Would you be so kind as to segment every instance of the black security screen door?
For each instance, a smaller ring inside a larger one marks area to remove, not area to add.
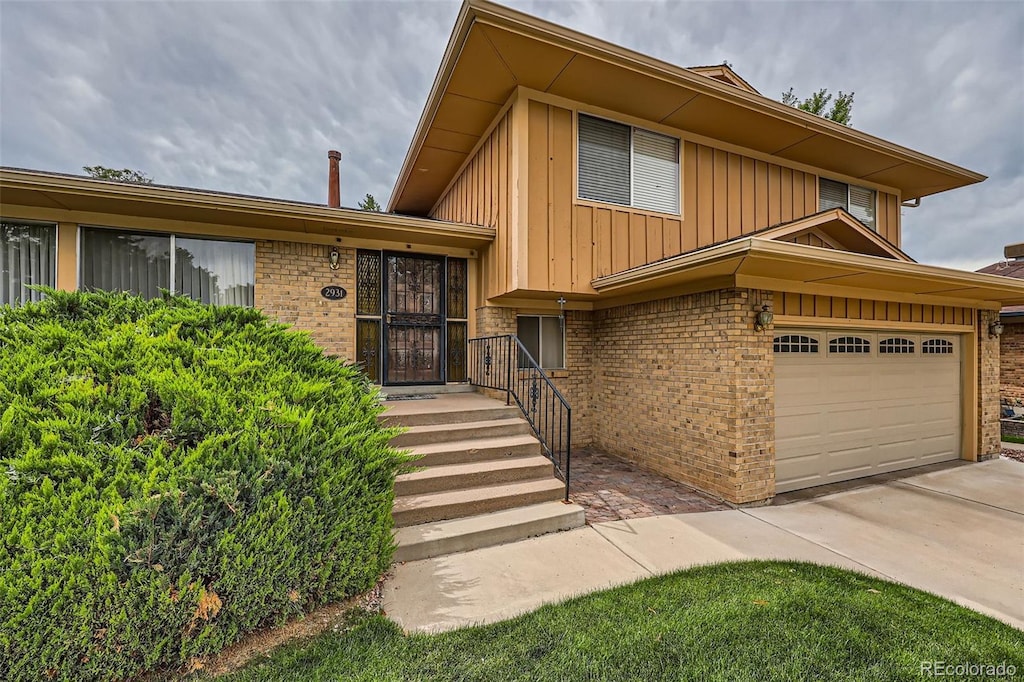
[[[445,300],[445,258],[420,255],[385,254],[384,372],[386,384],[438,384],[444,382]]]

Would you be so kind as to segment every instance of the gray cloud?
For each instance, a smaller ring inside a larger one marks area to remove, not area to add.
[[[385,203],[410,140],[460,6],[453,2],[186,3],[2,2],[0,12],[0,164],[69,172],[93,164],[144,169],[160,182],[310,201],[325,200],[327,148],[343,150],[343,203],[353,206],[367,191]],[[1005,243],[1024,240],[1024,8],[1013,2],[688,2],[517,2],[517,8],[679,65],[728,62],[766,96],[777,97],[791,86],[802,95],[821,87],[856,92],[854,123],[857,128],[991,176],[985,183],[923,200],[921,209],[904,209],[904,248],[921,261],[973,269],[998,259]]]

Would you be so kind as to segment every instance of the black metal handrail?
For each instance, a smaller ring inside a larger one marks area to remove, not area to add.
[[[558,476],[565,484],[565,501],[569,499],[571,443],[571,406],[516,335],[501,335],[469,339],[469,383],[474,386],[505,392],[507,405],[514,400],[522,412],[541,444],[545,455],[551,461]]]

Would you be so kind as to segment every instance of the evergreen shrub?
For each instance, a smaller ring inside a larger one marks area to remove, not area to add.
[[[50,292],[43,302],[0,308],[0,679],[128,679],[154,669],[181,667],[237,641],[243,634],[369,589],[388,566],[394,548],[391,533],[394,478],[408,457],[387,444],[396,431],[379,425],[380,395],[357,368],[324,355],[308,336],[271,322],[255,309],[205,306],[180,297],[146,301],[128,295]]]

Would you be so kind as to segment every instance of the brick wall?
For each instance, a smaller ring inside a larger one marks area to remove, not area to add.
[[[1016,322],[1009,324],[1005,324],[1003,334],[1000,340],[1000,372],[1001,394],[1004,399],[1010,399],[1016,401],[1024,401],[1024,322]]]
[[[593,335],[592,313],[588,311],[566,311],[566,368],[562,370],[547,370],[552,381],[571,406],[573,423],[572,444],[574,449],[592,444],[593,417],[592,392],[593,369],[592,365]],[[477,308],[477,336],[516,334],[519,309],[489,306]],[[491,391],[483,391],[492,397],[504,399],[504,395]]]
[[[281,322],[309,332],[316,343],[328,353],[350,359],[355,345],[355,249],[337,247],[341,257],[338,270],[330,270],[328,258],[332,246],[326,245],[276,241],[257,241],[255,260],[255,306]],[[337,302],[320,297],[320,290],[327,285],[342,286],[348,291],[347,297]]]
[[[1001,446],[1000,441],[1000,339],[992,337],[988,331],[990,325],[998,319],[998,311],[979,310],[978,355],[978,387],[979,405],[978,452],[979,458],[999,454]]]
[[[742,289],[729,289],[595,311],[593,335],[593,436],[596,446],[662,474],[739,504],[768,499],[774,495],[774,364],[770,331],[754,332],[754,311],[771,298],[771,292]]]

